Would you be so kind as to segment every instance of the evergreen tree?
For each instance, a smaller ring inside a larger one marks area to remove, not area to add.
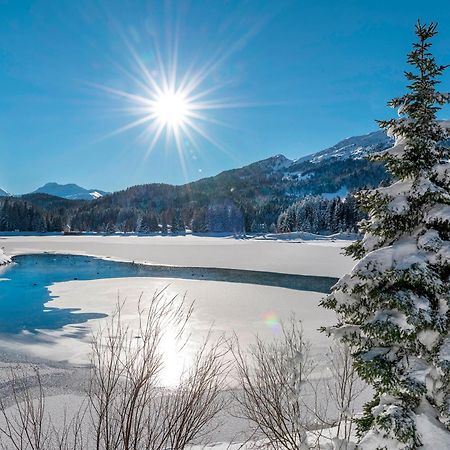
[[[208,231],[206,215],[206,211],[203,207],[194,211],[192,220],[191,224],[191,228],[193,233],[203,233]]]
[[[391,101],[389,105],[399,109],[399,118],[379,123],[395,140],[395,146],[374,158],[384,162],[396,181],[389,186],[360,192],[356,198],[370,216],[360,223],[365,238],[348,248],[348,253],[360,260],[351,272],[339,281],[322,305],[337,311],[339,324],[326,330],[349,343],[353,349],[354,362],[360,376],[374,388],[374,399],[365,405],[364,415],[358,422],[360,448],[389,449],[393,448],[414,449],[431,442],[439,432],[450,443],[450,342],[449,331],[450,283],[450,173],[449,150],[442,144],[448,137],[446,125],[436,120],[436,112],[449,101],[449,95],[438,93],[436,86],[446,66],[438,65],[430,52],[430,40],[436,33],[436,24],[424,25],[418,22],[416,32],[418,38],[407,60],[415,69],[405,72],[408,82],[408,93]]]
[[[152,212],[151,211],[147,211],[142,217],[142,221],[141,226],[142,230],[144,233],[157,232],[159,231],[159,227],[158,220],[157,216]]]
[[[308,196],[291,205],[279,215],[277,228],[279,232],[303,231],[314,233],[323,233],[328,234],[342,232],[346,231],[353,232],[357,231],[357,223],[359,219],[363,218],[356,205],[354,199],[350,196],[342,200],[338,197],[330,200],[317,196]]]
[[[281,233],[283,233],[290,232],[289,225],[287,221],[287,216],[286,212],[284,212],[280,214],[277,221],[277,231]]]
[[[179,210],[176,210],[173,215],[171,223],[171,230],[172,234],[185,234],[186,230],[181,214]]]

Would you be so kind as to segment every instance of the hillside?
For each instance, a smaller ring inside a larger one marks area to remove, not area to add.
[[[68,199],[61,197],[44,193],[32,193],[20,196],[21,199],[37,207],[47,210],[51,211],[55,211],[61,209],[76,209],[84,205],[88,200],[74,200]]]
[[[165,227],[177,221],[199,230],[224,231],[219,222],[228,221],[227,232],[234,228],[249,230],[254,222],[268,229],[276,225],[280,213],[297,200],[309,195],[323,195],[329,199],[363,187],[374,187],[387,178],[382,165],[370,162],[363,157],[368,154],[388,148],[392,142],[382,131],[341,141],[333,147],[299,160],[291,160],[282,155],[277,155],[241,168],[225,171],[217,175],[180,186],[161,184],[151,184],[135,186],[109,195],[82,206],[73,217],[72,222],[74,228],[103,231],[114,229],[118,224],[124,229],[134,229],[139,216],[144,213],[144,223],[157,221]],[[146,214],[154,215],[158,218],[149,219]],[[220,219],[209,217],[219,215]]]
[[[268,230],[275,229],[281,213],[294,203],[307,196],[321,196],[331,203],[336,196],[341,197],[356,189],[375,186],[387,178],[383,167],[364,158],[368,154],[388,148],[392,143],[383,132],[375,132],[367,135],[348,138],[325,150],[297,160],[291,160],[282,155],[277,155],[240,168],[225,171],[217,175],[179,186],[157,183],[136,186],[88,201],[73,200],[75,190],[84,189],[74,185],[58,185],[51,183],[38,190],[44,189],[60,193],[59,197],[45,193],[35,193],[22,196],[27,205],[36,209],[43,218],[39,223],[51,223],[53,229],[61,224],[70,223],[73,229],[104,232],[125,231],[138,231],[151,232],[170,229],[183,232],[186,227],[198,231],[239,231],[257,229]],[[352,217],[357,215],[350,211]]]

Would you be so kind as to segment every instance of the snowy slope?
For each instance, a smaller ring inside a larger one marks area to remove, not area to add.
[[[10,196],[10,194],[6,191],[0,188],[0,197]]]
[[[363,135],[351,137],[343,140],[331,147],[290,162],[285,161],[282,168],[283,172],[283,180],[289,184],[290,191],[295,195],[306,195],[310,193],[314,195],[322,195],[327,198],[333,198],[337,196],[345,196],[349,192],[367,185],[377,186],[384,178],[385,172],[364,158],[369,155],[386,149],[392,146],[393,142],[382,130]]]
[[[313,163],[317,163],[332,159],[336,160],[355,159],[360,159],[372,153],[386,149],[393,144],[393,140],[387,136],[383,130],[379,130],[365,135],[355,136],[344,139],[333,146],[311,155],[305,157],[298,160],[300,162],[309,161]]]
[[[34,191],[33,193],[43,193],[72,200],[90,200],[97,199],[107,194],[106,192],[96,189],[89,190],[81,187],[75,184],[68,184],[62,185],[57,183],[51,182],[53,183],[48,183]]]
[[[280,154],[252,164],[245,167],[251,169],[257,169],[266,174],[276,174],[283,173],[285,180],[293,180],[302,181],[314,178],[314,172],[311,171],[311,164],[318,167],[322,164],[327,164],[339,161],[342,162],[360,160],[369,155],[387,149],[393,145],[393,140],[382,130],[363,135],[350,137],[345,139],[330,147],[318,152],[295,160],[291,160]]]

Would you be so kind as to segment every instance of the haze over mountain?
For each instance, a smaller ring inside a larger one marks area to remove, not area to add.
[[[41,187],[31,193],[42,193],[64,198],[72,200],[92,200],[97,199],[108,193],[98,189],[86,189],[75,184],[64,184],[64,185],[53,182],[50,182]]]

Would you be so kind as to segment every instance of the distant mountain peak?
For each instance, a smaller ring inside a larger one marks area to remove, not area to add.
[[[67,199],[72,200],[93,200],[102,197],[108,193],[98,189],[86,189],[77,185],[73,183],[64,184],[60,184],[55,182],[48,182],[43,186],[34,191],[33,193],[43,193]]]
[[[279,172],[285,170],[292,165],[293,161],[281,154],[277,154],[277,155],[269,157],[263,160],[253,163],[243,168],[248,168],[255,169],[253,168],[261,169],[265,172]]]
[[[0,197],[6,197],[11,195],[11,194],[1,188],[0,189]]]

